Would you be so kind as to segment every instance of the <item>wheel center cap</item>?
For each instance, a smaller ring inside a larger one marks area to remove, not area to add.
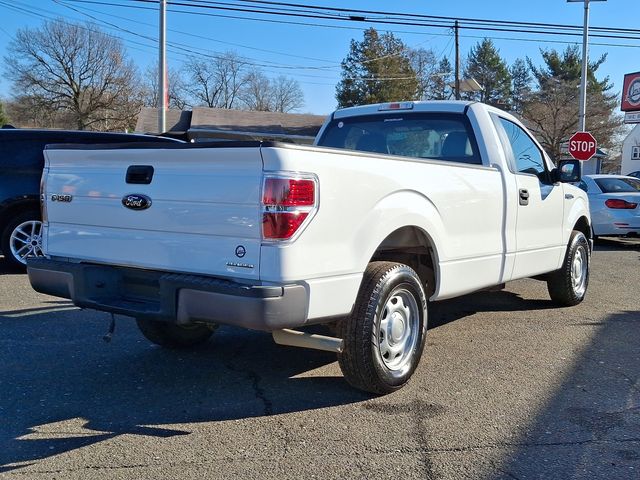
[[[405,329],[405,323],[403,317],[397,312],[392,315],[391,334],[391,338],[394,343],[400,341],[404,335]]]

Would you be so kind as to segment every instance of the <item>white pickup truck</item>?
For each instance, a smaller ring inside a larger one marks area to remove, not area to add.
[[[384,394],[404,386],[416,368],[426,341],[428,302],[455,297],[524,277],[546,279],[552,301],[565,306],[581,303],[587,291],[592,238],[587,198],[583,191],[567,183],[580,180],[580,167],[572,160],[556,168],[536,141],[514,116],[478,102],[405,102],[355,107],[336,111],[327,118],[313,147],[266,142],[100,146],[49,146],[42,184],[45,257],[28,260],[28,273],[32,286],[40,292],[71,299],[77,306],[135,317],[142,333],[153,343],[168,347],[187,347],[206,341],[219,323],[272,332],[277,343],[336,351],[343,374],[354,387]],[[335,325],[335,336],[316,335],[292,329],[322,322]]]

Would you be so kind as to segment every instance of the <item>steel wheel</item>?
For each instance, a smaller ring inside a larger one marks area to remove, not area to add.
[[[589,281],[590,246],[587,238],[584,233],[577,231],[573,231],[571,235],[563,263],[561,268],[547,276],[547,285],[550,296],[554,303],[564,306],[573,306],[582,302],[586,295]]]
[[[415,271],[406,264],[384,261],[370,262],[366,269],[352,314],[338,321],[338,336],[344,340],[344,350],[338,354],[339,365],[348,383],[357,388],[377,394],[389,393],[401,388],[407,383],[418,365],[424,347],[427,328],[427,302],[421,280]]]
[[[586,251],[584,246],[579,246],[576,251],[573,260],[571,270],[572,284],[575,295],[579,297],[583,296],[586,290],[587,286],[588,260],[588,254]]]
[[[419,322],[419,310],[414,295],[404,288],[396,288],[390,295],[383,310],[377,334],[377,343],[380,355],[385,366],[391,370],[400,371],[406,369],[409,364],[418,339]]]
[[[10,247],[11,253],[17,261],[25,265],[27,258],[40,257],[44,256],[42,249],[42,222],[37,220],[29,220],[17,225],[12,232],[10,238]]]

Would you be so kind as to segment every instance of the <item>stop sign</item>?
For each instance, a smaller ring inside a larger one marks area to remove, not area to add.
[[[597,146],[597,140],[588,132],[577,132],[569,139],[569,152],[572,157],[578,160],[585,161],[589,160],[596,152]]]

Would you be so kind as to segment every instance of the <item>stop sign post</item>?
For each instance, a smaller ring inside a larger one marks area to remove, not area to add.
[[[569,153],[574,159],[582,161],[588,161],[596,153],[597,147],[597,140],[588,132],[577,132],[569,139]]]

